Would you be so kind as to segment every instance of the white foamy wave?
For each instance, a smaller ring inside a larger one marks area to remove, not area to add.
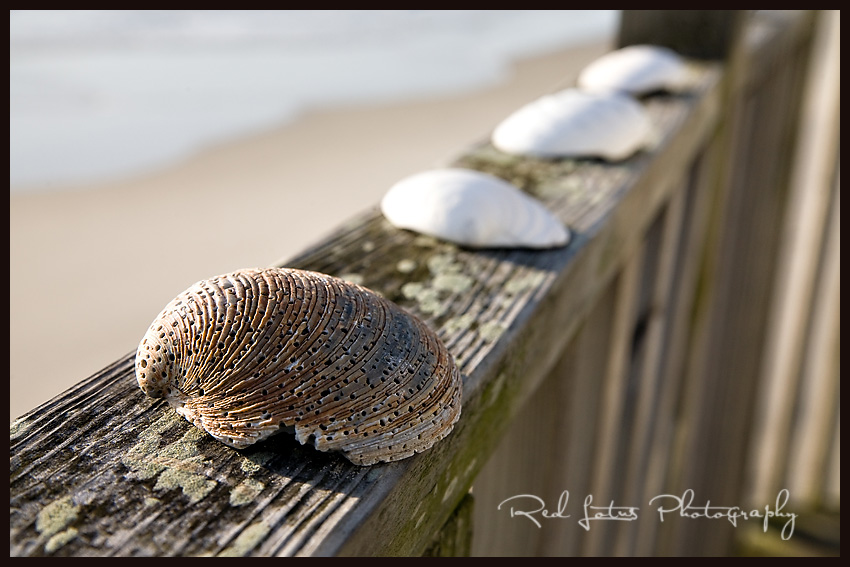
[[[10,13],[10,185],[13,190],[49,186],[57,187],[140,173],[179,160],[206,146],[279,126],[306,109],[339,104],[383,102],[462,91],[494,84],[503,78],[511,59],[607,37],[614,32],[616,11],[17,11]]]

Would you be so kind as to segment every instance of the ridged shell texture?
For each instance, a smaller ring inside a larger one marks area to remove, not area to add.
[[[141,389],[152,398],[164,397],[184,417],[227,445],[241,449],[270,436],[282,427],[293,427],[299,443],[311,443],[321,451],[340,451],[352,462],[362,465],[398,460],[426,450],[449,433],[461,412],[461,379],[451,356],[436,334],[416,317],[366,288],[321,273],[283,268],[242,270],[200,281],[171,301],[154,321],[138,347],[135,372]]]

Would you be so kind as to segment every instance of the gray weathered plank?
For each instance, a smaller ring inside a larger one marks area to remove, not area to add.
[[[840,42],[838,13],[819,14],[818,22],[820,30],[814,41],[809,83],[806,87],[804,102],[800,153],[794,169],[779,270],[778,291],[772,307],[771,322],[767,330],[765,363],[752,443],[754,459],[751,484],[754,502],[772,499],[779,489],[789,485],[785,476],[787,469],[776,464],[791,461],[803,462],[811,459],[797,459],[798,451],[788,451],[791,427],[798,413],[793,410],[799,396],[800,382],[807,383],[802,370],[810,331],[809,322],[823,296],[816,288],[819,261],[831,258],[827,237],[829,210],[839,208],[831,202],[833,192],[827,189],[836,172],[839,137],[840,92]],[[793,491],[794,497],[806,500],[807,489]],[[830,373],[818,369],[815,374],[822,377]],[[830,361],[818,358],[822,364]]]
[[[746,20],[746,11],[738,10],[624,10],[620,22],[617,41],[618,47],[636,44],[649,44],[666,46],[686,56],[708,59],[726,59],[734,48],[734,42],[740,35],[740,30]]]
[[[751,422],[762,358],[768,303],[774,289],[775,261],[782,218],[785,210],[789,166],[792,160],[800,87],[811,35],[789,32],[810,27],[811,18],[798,18],[786,33],[778,33],[776,26],[758,27],[758,34],[746,36],[748,49],[736,64],[740,89],[731,91],[732,98],[728,101],[731,144],[721,204],[713,221],[718,238],[706,276],[706,286],[714,291],[703,335],[696,340],[689,367],[689,378],[682,411],[691,418],[682,436],[681,466],[673,483],[675,494],[691,488],[701,498],[716,502],[742,502]],[[730,523],[710,532],[693,522],[676,522],[662,527],[668,534],[669,554],[731,554],[735,528]],[[722,471],[706,466],[707,458],[724,463]]]

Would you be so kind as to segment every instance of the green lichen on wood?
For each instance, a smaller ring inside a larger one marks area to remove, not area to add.
[[[180,488],[185,496],[189,497],[191,503],[196,503],[208,495],[215,487],[217,483],[215,481],[207,479],[204,475],[194,473],[176,468],[166,468],[159,476],[156,484],[153,490],[169,490]]]
[[[36,520],[36,530],[44,536],[51,536],[63,530],[78,519],[81,508],[73,503],[71,496],[66,496],[45,506],[38,514]]]
[[[445,307],[440,300],[440,295],[438,290],[428,286],[422,282],[408,282],[402,286],[401,292],[405,298],[416,302],[419,311],[423,313],[438,316],[442,315]]]
[[[400,286],[400,294],[404,299],[415,302],[418,312],[440,318],[449,307],[445,300],[450,293],[459,293],[468,288],[473,282],[472,278],[461,273],[462,266],[452,254],[439,253],[425,257],[422,261],[417,262],[409,258],[403,259],[405,270],[398,270],[410,275],[420,263],[428,267],[427,274],[421,274],[425,279],[417,281],[407,281]]]
[[[242,530],[238,537],[231,544],[217,555],[221,557],[239,557],[247,555],[267,536],[271,529],[263,520],[260,520]]]
[[[535,271],[512,279],[507,282],[503,288],[505,293],[509,295],[517,295],[527,291],[539,288],[542,285],[546,278],[545,272],[539,271]]]
[[[248,455],[240,462],[240,469],[246,474],[251,475],[258,472],[268,463],[276,457],[276,453],[269,451],[259,451],[259,452]]]
[[[10,442],[13,442],[26,433],[30,426],[30,422],[24,418],[20,418],[10,423]]]
[[[473,282],[472,278],[466,275],[458,273],[446,273],[435,276],[432,282],[433,288],[439,291],[446,291],[452,293],[461,293],[470,288]]]
[[[401,295],[406,299],[414,301],[418,310],[422,313],[438,318],[444,315],[450,306],[447,300],[453,294],[460,294],[469,290],[476,280],[470,275],[463,273],[464,264],[459,261],[456,254],[443,251],[425,257],[423,262],[428,271],[423,280],[406,282],[400,287]],[[415,266],[415,261],[407,258],[408,266]]]
[[[534,195],[540,198],[558,198],[566,196],[571,197],[586,196],[589,194],[586,180],[578,176],[567,176],[542,182],[534,187]]]
[[[179,488],[194,504],[205,497],[216,487],[217,482],[208,478],[205,473],[207,465],[196,444],[207,436],[204,432],[192,426],[184,434],[180,439],[162,446],[162,434],[174,426],[185,422],[178,414],[169,411],[140,434],[139,440],[122,459],[122,463],[133,471],[134,476],[141,480],[147,480],[158,476],[154,491],[165,491]]]
[[[414,271],[417,267],[417,263],[413,260],[408,258],[403,259],[398,261],[396,265],[396,269],[401,273],[408,274]]]
[[[415,237],[412,244],[415,246],[423,248],[434,248],[440,245],[441,241],[435,237],[428,235],[420,234]]]
[[[65,496],[47,505],[37,514],[35,527],[37,531],[48,539],[44,546],[45,553],[53,553],[77,537],[79,531],[71,525],[78,520],[81,511],[80,507],[74,504],[71,496]]]
[[[461,157],[455,162],[455,166],[472,169],[493,175],[511,183],[520,188],[536,195],[538,187],[551,182],[554,179],[562,179],[577,170],[579,160],[566,158],[556,159],[538,159],[521,156],[513,156],[500,151],[488,143],[478,147]]]
[[[497,341],[507,329],[504,323],[497,321],[488,321],[478,326],[478,332],[483,339],[488,343],[492,343]]]
[[[78,530],[72,527],[62,531],[52,536],[45,545],[45,552],[51,554],[76,538],[78,534]]]
[[[476,319],[474,314],[467,313],[450,319],[445,322],[443,326],[444,331],[450,335],[454,335],[462,333],[473,327]]]
[[[463,269],[463,265],[457,259],[455,254],[439,253],[431,256],[427,259],[426,264],[432,275],[435,276],[446,274],[454,274],[458,273]]]
[[[253,501],[265,488],[264,484],[252,478],[248,478],[232,489],[230,493],[230,505],[236,507],[245,505]]]

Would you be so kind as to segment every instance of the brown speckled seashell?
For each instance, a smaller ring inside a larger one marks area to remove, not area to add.
[[[398,460],[426,450],[449,433],[461,412],[461,380],[455,362],[436,334],[417,318],[366,288],[321,273],[283,268],[242,270],[200,281],[171,301],[154,321],[138,347],[135,364],[138,383],[147,396],[165,399],[184,417],[230,447],[243,448],[268,437],[280,429],[292,427],[299,443],[311,443],[321,451],[340,451],[352,462],[362,465]]]

